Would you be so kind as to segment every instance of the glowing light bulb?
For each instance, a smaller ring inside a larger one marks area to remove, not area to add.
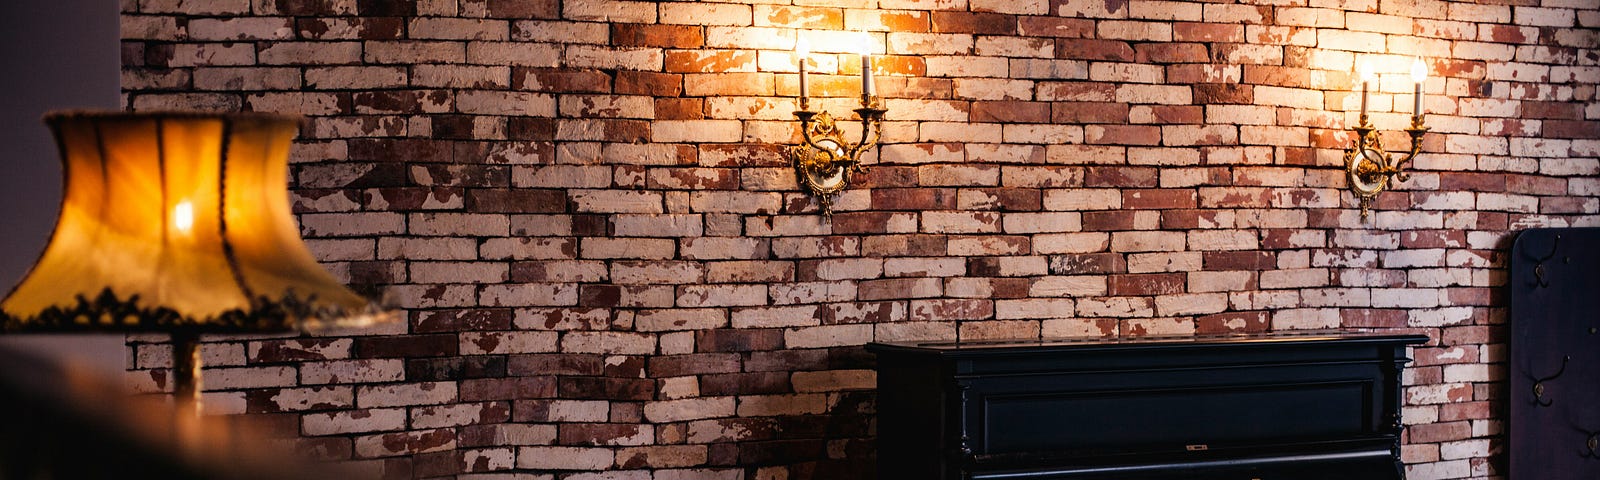
[[[805,57],[810,55],[810,49],[809,42],[803,35],[798,35],[795,44],[795,48],[796,56],[800,58],[800,60],[803,64]]]
[[[173,212],[173,223],[174,227],[183,232],[187,233],[193,228],[194,218],[193,206],[190,202],[184,201],[175,206]]]
[[[1358,69],[1358,73],[1359,77],[1363,83],[1371,82],[1377,79],[1377,75],[1373,68],[1371,61],[1366,61],[1361,63]]]
[[[1416,58],[1411,67],[1411,76],[1414,83],[1424,83],[1428,76],[1428,70],[1427,65],[1423,62],[1421,58]]]
[[[1419,56],[1412,64],[1411,73],[1412,78],[1415,83],[1413,114],[1419,124],[1425,114],[1423,100],[1423,87],[1428,75],[1428,69],[1426,65]]]

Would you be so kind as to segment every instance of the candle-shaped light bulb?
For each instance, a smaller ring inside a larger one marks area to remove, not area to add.
[[[862,91],[864,96],[870,97],[876,95],[876,91],[873,73],[873,66],[872,51],[874,47],[874,42],[869,34],[863,33],[860,45],[860,50],[862,78]]]
[[[1414,102],[1414,116],[1420,119],[1425,113],[1423,109],[1423,87],[1428,75],[1428,68],[1421,58],[1414,59],[1411,69],[1411,74],[1412,78],[1415,83]]]
[[[186,234],[190,232],[194,224],[194,212],[192,203],[188,201],[184,201],[179,203],[174,207],[172,221],[174,227],[182,233]]]
[[[1368,109],[1369,87],[1371,81],[1375,79],[1376,75],[1370,61],[1366,61],[1361,63],[1358,69],[1358,75],[1361,81],[1362,87],[1362,92],[1360,108],[1360,113],[1362,117],[1366,117]]]
[[[810,52],[809,43],[804,36],[797,34],[797,38],[795,44],[795,54],[797,58],[799,79],[799,93],[802,110],[806,108],[808,103],[808,93],[807,62]]]

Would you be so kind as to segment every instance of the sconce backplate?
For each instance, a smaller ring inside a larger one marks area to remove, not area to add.
[[[1376,146],[1370,146],[1358,150],[1352,149],[1346,151],[1345,160],[1350,187],[1357,196],[1364,198],[1371,198],[1382,192],[1388,186],[1391,173],[1388,164],[1388,154]]]
[[[827,112],[818,113],[803,127],[809,130],[806,135],[810,142],[788,147],[787,153],[796,171],[800,186],[819,199],[824,215],[831,215],[832,200],[839,192],[849,188],[851,168],[859,168],[832,117]]]

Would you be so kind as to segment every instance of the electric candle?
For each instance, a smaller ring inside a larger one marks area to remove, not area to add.
[[[860,52],[862,76],[862,91],[864,96],[876,96],[876,91],[873,75],[873,61],[871,53],[873,45],[870,36],[863,34],[863,39]]]
[[[1411,72],[1412,78],[1415,83],[1414,104],[1413,115],[1419,119],[1425,115],[1423,108],[1423,87],[1428,75],[1428,70],[1426,65],[1421,58],[1416,58],[1412,65]]]
[[[809,42],[802,36],[797,35],[795,48],[798,65],[799,83],[799,94],[803,109],[808,100],[807,59],[809,55]]]
[[[1370,61],[1366,61],[1361,64],[1358,70],[1358,74],[1362,83],[1362,94],[1360,108],[1360,112],[1363,117],[1367,115],[1368,109],[1369,86],[1371,81],[1375,79],[1376,75]]]

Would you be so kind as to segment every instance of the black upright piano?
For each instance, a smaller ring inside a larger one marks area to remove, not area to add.
[[[1332,332],[1109,340],[1046,340],[874,343],[866,348],[877,355],[879,479],[888,480],[984,480],[988,479],[1067,480],[1388,480],[1405,478],[1400,459],[1400,371],[1409,360],[1406,346],[1427,342],[1427,336]]]

